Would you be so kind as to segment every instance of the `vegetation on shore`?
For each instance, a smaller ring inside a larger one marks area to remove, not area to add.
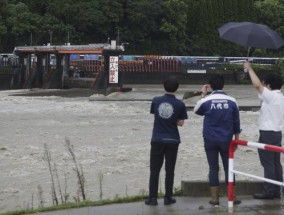
[[[42,212],[48,212],[53,211],[66,209],[70,209],[84,207],[92,207],[105,205],[119,203],[126,203],[140,201],[146,198],[146,196],[135,196],[131,197],[117,197],[112,200],[110,199],[95,201],[86,200],[78,202],[69,202],[64,204],[49,206],[51,207],[46,207],[34,209],[26,209],[8,212],[1,214],[0,215],[17,215],[30,214]]]
[[[72,196],[72,194],[68,191],[67,186],[67,179],[64,174],[64,181],[63,185],[60,179],[56,164],[53,160],[50,150],[47,144],[44,144],[44,159],[47,165],[51,183],[51,192],[52,206],[44,206],[43,191],[39,184],[37,188],[38,192],[37,194],[38,208],[34,208],[35,202],[34,195],[32,195],[31,202],[27,204],[26,209],[24,209],[2,213],[0,215],[19,215],[28,214],[51,211],[84,207],[92,207],[120,203],[125,203],[141,201],[147,198],[147,192],[143,189],[138,195],[132,196],[128,196],[126,186],[125,197],[121,197],[117,195],[112,199],[103,199],[103,173],[99,172],[98,174],[99,186],[99,200],[95,201],[91,201],[87,196],[86,189],[86,180],[83,168],[76,156],[75,150],[69,139],[70,138],[65,138],[65,146],[68,153],[74,165],[73,169],[77,178],[77,190],[76,194]],[[181,195],[181,190],[178,188],[174,188],[174,195]],[[160,181],[159,193],[159,197],[162,197],[164,195],[161,187],[161,183]],[[73,198],[73,203],[71,199],[71,198]]]
[[[45,44],[58,45],[69,43],[78,45],[83,44],[104,43],[114,40],[127,44],[125,54],[148,55],[171,55],[206,56],[247,56],[247,48],[220,39],[217,29],[225,23],[230,22],[241,22],[246,21],[264,24],[284,35],[284,26],[283,22],[284,12],[284,1],[278,0],[190,0],[99,0],[77,1],[73,0],[1,0],[0,17],[0,52],[12,52],[15,46],[41,45]],[[252,50],[254,56],[280,56],[282,52],[262,49]]]
[[[148,196],[147,194],[142,194],[140,195],[123,197],[115,196],[114,199],[104,199],[96,201],[86,200],[78,202],[70,202],[58,205],[54,205],[49,207],[45,207],[34,209],[26,209],[14,211],[11,211],[1,214],[0,215],[20,215],[37,213],[42,212],[47,212],[59,210],[69,209],[85,207],[93,207],[107,205],[111,204],[126,203],[136,202],[140,201],[144,201]],[[176,196],[180,196],[181,194],[181,190],[179,189],[175,189],[174,195]],[[163,193],[159,192],[159,197],[163,197]]]

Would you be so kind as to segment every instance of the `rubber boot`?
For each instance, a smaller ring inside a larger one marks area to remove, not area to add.
[[[219,187],[217,186],[215,187],[210,187],[211,197],[211,201],[210,199],[209,204],[213,205],[214,206],[219,206]]]

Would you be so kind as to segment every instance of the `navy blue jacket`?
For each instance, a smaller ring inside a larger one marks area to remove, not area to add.
[[[235,99],[227,95],[222,90],[218,90],[211,93],[211,94],[203,99],[199,100],[194,108],[194,112],[199,115],[204,116],[203,127],[203,137],[208,140],[222,142],[230,142],[232,139],[234,134],[239,134],[241,131],[240,127],[240,123],[239,110]]]
[[[155,97],[153,98],[150,111],[151,114],[154,114],[154,124],[152,134],[151,142],[153,143],[157,142],[164,143],[171,143],[180,144],[180,137],[177,124],[177,120],[183,120],[188,118],[185,105],[182,101],[178,99],[173,95],[169,94],[164,94],[166,95]]]

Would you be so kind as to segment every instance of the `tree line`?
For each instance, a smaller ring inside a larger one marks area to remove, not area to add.
[[[110,40],[116,40],[127,44],[125,54],[189,55],[210,56],[246,56],[248,48],[239,46],[227,41],[220,39],[217,29],[227,22],[233,21],[238,22],[247,21],[265,24],[277,31],[284,36],[284,0],[39,0],[0,0],[0,52],[12,52],[15,46],[52,44],[53,45],[62,45],[67,43],[76,44],[106,43]],[[262,50],[255,49],[254,55],[262,56],[281,55],[282,51]]]

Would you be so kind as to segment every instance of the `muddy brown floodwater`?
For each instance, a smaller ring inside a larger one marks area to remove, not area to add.
[[[14,210],[39,207],[42,199],[44,207],[52,205],[51,188],[51,179],[47,163],[44,157],[44,143],[48,148],[51,156],[52,164],[56,166],[59,180],[56,182],[57,195],[60,196],[58,190],[58,182],[69,196],[69,201],[73,201],[77,195],[78,187],[76,175],[74,171],[74,164],[66,148],[65,138],[68,138],[73,146],[77,161],[83,168],[86,181],[86,194],[88,199],[99,200],[101,194],[103,199],[141,194],[148,191],[150,141],[153,121],[153,116],[149,113],[150,101],[89,101],[89,97],[82,97],[70,98],[54,96],[7,96],[13,92],[0,91],[0,161],[1,176],[0,191],[0,212]],[[188,111],[189,118],[180,129],[182,141],[180,146],[176,168],[175,187],[179,188],[182,180],[207,180],[208,167],[204,151],[201,131],[203,118]],[[262,176],[262,169],[259,163],[256,150],[239,147],[236,155],[235,165],[239,170]],[[257,124],[258,112],[241,112],[241,119],[243,132],[240,138],[257,142],[258,135]],[[161,189],[164,190],[164,181],[161,179]],[[164,170],[162,170],[160,178],[164,178]],[[247,178],[239,176],[236,180]],[[220,175],[223,179],[223,171]]]

